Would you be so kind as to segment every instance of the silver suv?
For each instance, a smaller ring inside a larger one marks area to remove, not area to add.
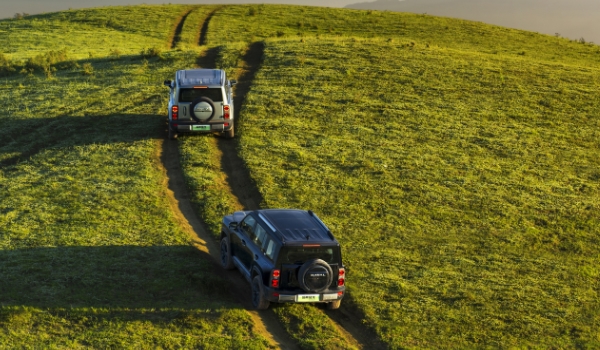
[[[176,71],[175,80],[167,80],[163,83],[170,88],[170,95],[168,107],[168,133],[170,139],[176,139],[179,133],[197,132],[202,133],[220,133],[229,138],[234,138],[234,108],[232,93],[232,87],[236,84],[236,80],[228,80],[224,71],[217,69],[191,69]]]

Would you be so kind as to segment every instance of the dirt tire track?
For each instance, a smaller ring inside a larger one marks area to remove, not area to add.
[[[242,206],[244,210],[250,210],[259,209],[263,203],[263,198],[255,183],[252,180],[248,169],[243,159],[239,156],[238,149],[239,144],[237,139],[231,140],[219,139],[218,146],[222,153],[221,164],[221,169],[225,174],[232,192]],[[242,65],[236,75],[238,82],[234,90],[234,99],[235,123],[238,133],[243,127],[243,121],[240,112],[250,89],[256,73],[259,70],[264,50],[264,44],[261,42],[256,42],[249,45],[242,59]]]
[[[181,211],[178,221],[190,220],[190,230],[195,246],[211,255],[216,261],[220,261],[218,245],[211,237],[204,225],[197,217],[189,198],[179,161],[179,150],[175,142],[164,142],[163,163],[166,167],[169,180],[169,188],[173,188],[175,205],[173,212]],[[238,202],[237,206],[247,210],[260,209],[264,199],[252,179],[244,161],[238,153],[238,139],[233,140],[218,138],[217,143],[220,153],[221,170],[225,177],[225,183]],[[363,326],[364,316],[356,307],[343,305],[341,309],[325,312],[349,343],[361,349],[383,349],[387,348],[370,328]],[[234,105],[236,129],[238,133],[243,122],[240,112],[262,61],[264,46],[264,42],[256,42],[249,45],[242,60],[242,64],[236,75],[238,82],[234,90]],[[272,309],[258,312],[253,310],[247,293],[235,295],[252,316],[259,332],[268,339],[271,334],[270,341],[283,349],[297,349],[298,345],[285,330]],[[214,68],[219,48],[210,48],[196,61],[199,67]],[[234,284],[234,290],[248,290],[248,283],[237,271],[233,270],[221,274]],[[206,35],[209,23],[215,13],[223,7],[222,6],[210,12],[203,24],[198,45],[206,45]],[[186,227],[186,223],[182,221],[182,227]]]
[[[226,180],[233,194],[246,211],[262,208],[264,199],[253,180],[245,163],[238,153],[239,145],[237,139],[233,140],[219,139],[218,144],[222,154],[221,163],[221,169],[226,175]],[[380,341],[375,332],[371,329],[366,327],[362,322],[365,318],[364,314],[354,306],[347,306],[345,302],[339,310],[325,311],[329,318],[333,321],[339,332],[345,336],[350,344],[357,346],[362,349],[387,349],[386,345]],[[237,114],[235,122],[237,130],[243,129],[243,119],[239,113],[251,88],[252,83],[260,67],[264,52],[264,42],[256,42],[249,45],[242,60],[242,64],[237,74],[238,82],[234,91],[234,110]]]
[[[273,312],[265,311],[258,312],[252,309],[249,293],[237,293],[233,291],[248,290],[247,281],[236,271],[224,271],[219,263],[220,259],[220,251],[218,245],[207,230],[203,221],[199,219],[191,202],[183,173],[181,169],[179,150],[177,142],[169,140],[166,136],[163,140],[157,140],[156,151],[154,162],[163,174],[163,184],[169,203],[171,211],[180,227],[190,236],[193,246],[202,251],[209,254],[213,259],[212,263],[216,272],[232,284],[232,295],[246,310],[252,318],[255,332],[267,339],[273,348],[296,350],[298,348],[278,320]]]
[[[221,6],[217,8],[210,12],[204,20],[199,33],[199,38],[197,42],[199,46],[207,45],[206,44],[207,40],[208,26],[211,20],[215,13],[224,7],[225,6]]]
[[[192,8],[183,13],[179,18],[176,25],[172,35],[169,41],[170,41],[170,47],[171,49],[175,49],[181,38],[181,35],[183,28],[184,23],[188,16],[195,8]]]
[[[277,348],[287,350],[295,350],[299,349],[296,343],[289,335],[271,310],[259,311],[253,310],[250,299],[250,293],[237,293],[233,291],[248,290],[248,285],[243,276],[235,271],[226,271],[220,265],[220,247],[208,230],[204,222],[200,220],[191,201],[183,172],[181,167],[178,143],[168,139],[166,129],[164,138],[157,141],[156,149],[155,162],[163,174],[164,183],[162,188],[165,188],[171,211],[180,227],[186,231],[192,240],[192,245],[211,256],[215,270],[232,284],[232,294],[252,317],[255,332],[267,339],[271,348]],[[207,49],[198,61],[204,66],[214,67],[217,53],[217,49]],[[206,39],[204,34],[208,27],[208,23],[216,11],[223,7],[222,6],[212,11],[206,18],[202,26],[201,41]],[[184,15],[178,27],[183,28],[183,21],[193,9]]]

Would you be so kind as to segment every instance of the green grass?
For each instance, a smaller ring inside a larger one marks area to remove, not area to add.
[[[179,226],[169,208],[162,172],[157,164],[158,140],[164,137],[166,103],[162,81],[172,76],[177,65],[192,66],[197,58],[197,52],[180,51],[144,58],[139,53],[80,60],[75,53],[66,61],[52,63],[49,76],[37,69],[9,74],[0,80],[0,99],[4,108],[0,117],[0,257],[0,344],[9,348],[43,347],[54,348],[104,348],[108,347],[161,348],[266,348],[268,342],[255,331],[250,315],[229,295],[227,285],[214,271],[213,259],[190,245],[188,236]],[[129,41],[137,40],[136,34],[129,34]]]
[[[276,5],[241,5],[218,8],[210,22],[206,49],[217,53],[216,65],[235,75],[246,47],[257,40],[265,42],[264,60],[240,112],[239,149],[268,207],[295,207],[315,210],[331,228],[343,246],[350,297],[347,301],[366,315],[365,326],[372,327],[390,348],[594,348],[599,346],[599,248],[600,206],[599,121],[600,49],[595,45],[472,22],[410,14]],[[195,250],[169,210],[156,157],[164,126],[167,98],[162,81],[198,62],[198,31],[203,19],[217,6],[162,5],[76,10],[0,21],[0,97],[0,227],[0,343],[11,348],[48,347],[264,348],[268,344],[253,328],[250,317],[226,292],[207,255]],[[191,198],[216,237],[221,216],[237,209],[222,176],[213,136],[180,138],[181,159]],[[282,305],[272,308],[290,334],[305,349],[351,348],[320,307],[307,305]],[[177,49],[169,50],[177,21],[188,12]]]
[[[211,13],[219,8],[218,6],[198,6],[189,13],[183,24],[180,41],[178,48],[187,49],[193,49],[199,45],[201,30],[205,20]]]
[[[419,14],[299,6],[271,5],[251,5],[228,6],[217,12],[210,24],[208,39],[209,45],[219,45],[224,42],[251,41],[279,38],[338,38],[343,40],[350,37],[368,38],[433,46],[505,56],[521,57],[595,67],[600,61],[600,47],[592,44],[584,44],[556,37],[469,21]]]
[[[600,103],[597,95],[600,70],[516,58],[507,58],[379,40],[314,40],[268,41],[264,61],[247,100],[241,151],[268,207],[293,207],[313,209],[330,225],[344,248],[350,294],[391,348],[418,347],[533,346],[560,347],[597,346],[598,305],[598,228],[600,224],[598,137]]]
[[[0,21],[0,51],[13,61],[20,61],[53,51],[64,49],[71,59],[79,59],[137,54],[143,49],[155,47],[162,49],[168,49],[168,41],[173,34],[179,17],[193,7],[181,5],[164,5],[162,6],[141,6],[111,7],[66,11],[25,17],[20,20],[13,19]]]

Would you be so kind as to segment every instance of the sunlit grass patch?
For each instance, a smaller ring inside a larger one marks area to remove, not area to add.
[[[578,43],[563,38],[496,26],[478,22],[420,14],[382,11],[374,11],[282,5],[249,4],[243,5],[227,6],[216,13],[208,37],[209,45],[219,45],[224,42],[250,42],[267,39],[313,38],[320,39],[340,39],[345,40],[352,37],[386,41],[392,43],[402,42],[412,46],[416,45],[459,49],[465,51],[494,54],[499,56],[520,57],[565,63],[570,63],[594,67],[600,62],[600,46]]]
[[[112,7],[66,11],[41,15],[29,16],[21,20],[8,19],[0,21],[0,30],[6,33],[0,36],[0,51],[8,56],[11,60],[20,61],[51,51],[65,49],[70,59],[76,59],[105,57],[117,54],[136,54],[146,48],[156,47],[167,49],[169,36],[174,28],[181,12],[190,7],[181,5],[170,5],[168,6],[146,6]]]
[[[51,77],[37,70],[7,75],[1,81],[0,99],[5,107],[0,116],[0,239],[0,344],[14,348],[36,345],[46,347],[207,347],[225,349],[236,347],[262,349],[268,346],[267,341],[254,331],[251,317],[228,296],[227,284],[215,274],[212,258],[189,245],[190,239],[178,224],[170,208],[157,149],[164,134],[166,110],[164,79],[172,77],[176,65],[193,65],[197,52],[166,52],[158,57],[144,57],[140,53],[54,63]]]
[[[349,40],[268,41],[264,62],[246,102],[245,129],[241,139],[242,154],[269,207],[293,207],[313,209],[332,227],[344,250],[351,295],[390,346],[444,347],[450,344],[514,346],[539,344],[568,346],[598,342],[589,326],[597,322],[596,279],[587,272],[597,261],[600,208],[597,174],[599,145],[596,136],[599,106],[596,89],[600,72],[596,70],[436,48],[407,43],[353,39]],[[576,337],[563,331],[573,326],[583,330]]]

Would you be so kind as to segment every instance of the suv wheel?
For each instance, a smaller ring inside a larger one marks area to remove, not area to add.
[[[307,292],[320,292],[326,290],[331,284],[333,280],[333,273],[331,268],[328,263],[320,259],[316,259],[305,262],[300,268],[298,276],[298,281],[301,288]]]
[[[230,139],[234,138],[234,126],[231,126],[230,130],[226,131],[225,134],[226,132],[226,136],[229,140]]]
[[[260,310],[264,310],[268,308],[270,304],[270,302],[264,298],[262,281],[260,276],[257,275],[253,278],[252,283],[252,303],[255,309]]]
[[[221,264],[224,269],[229,270],[234,268],[234,267],[231,255],[229,239],[226,235],[225,237],[222,238],[220,245],[220,252]]]
[[[341,304],[341,300],[338,300],[331,302],[327,304],[327,309],[332,310],[334,310],[339,309],[339,308]]]
[[[170,125],[168,127],[168,137],[170,140],[174,140],[177,139],[178,135],[178,133],[172,129]]]

